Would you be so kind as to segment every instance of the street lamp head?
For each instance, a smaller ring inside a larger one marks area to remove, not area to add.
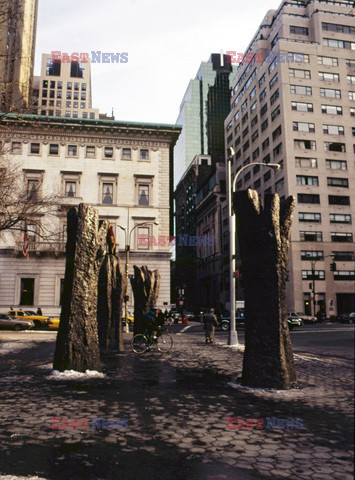
[[[235,152],[233,147],[229,147],[228,149],[229,153],[230,158],[231,157],[235,155]]]
[[[126,231],[126,227],[124,227],[120,225],[118,225],[119,228],[125,231]]]
[[[270,165],[271,168],[276,171],[280,170],[281,166],[278,164],[276,165]]]
[[[153,222],[154,225],[158,226],[159,224],[159,222]]]

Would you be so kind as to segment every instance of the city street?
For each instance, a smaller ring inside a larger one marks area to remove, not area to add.
[[[343,359],[354,360],[354,325],[336,323],[328,324],[303,325],[294,329],[291,333],[292,344],[295,352],[302,353],[308,353],[321,356]],[[190,327],[185,332],[192,335],[200,336],[203,332],[203,325],[191,322]],[[217,329],[216,336],[216,341],[220,340],[227,341],[228,333]],[[244,327],[237,325],[238,339],[241,344],[244,344]]]
[[[104,358],[102,376],[81,378],[53,375],[52,363],[56,332],[0,332],[0,382],[2,393],[0,444],[0,480],[15,480],[22,477],[49,480],[129,480],[133,479],[222,480],[284,479],[305,480],[352,480],[353,463],[353,367],[348,343],[353,337],[353,326],[336,324],[301,327],[292,333],[298,381],[296,388],[286,391],[240,388],[239,381],[242,365],[242,351],[226,346],[227,333],[218,331],[215,346],[204,345],[202,325],[173,326],[174,348],[165,355],[154,351],[136,357],[129,348],[130,334],[125,334],[126,353],[122,355],[112,355]],[[247,427],[246,420],[259,423],[260,428]],[[323,353],[327,347],[332,355],[315,354],[318,347]],[[281,422],[279,427],[268,424],[272,418]],[[342,348],[349,359],[340,360]],[[298,418],[299,429],[292,423]],[[108,428],[108,420],[116,426]]]

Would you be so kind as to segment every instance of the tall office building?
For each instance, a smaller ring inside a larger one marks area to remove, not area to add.
[[[287,300],[289,310],[310,312],[324,310],[328,316],[355,310],[354,232],[355,212],[355,201],[349,192],[354,191],[355,177],[354,153],[355,149],[355,76],[354,1],[337,0],[307,1],[282,1],[277,10],[269,10],[247,49],[249,63],[239,63],[231,100],[231,112],[225,122],[226,147],[232,146],[236,153],[233,160],[232,171],[233,176],[244,166],[253,162],[278,163],[282,167],[277,173],[264,166],[255,165],[245,169],[237,184],[238,189],[255,188],[260,194],[277,192],[282,199],[294,194],[296,202],[291,238]],[[336,264],[336,271],[331,271],[332,255]],[[315,292],[312,291],[313,275],[315,280]]]
[[[86,62],[74,61],[69,58],[48,54],[42,54],[41,76],[35,78],[35,83],[38,89],[38,99],[35,106],[35,114],[50,116],[92,119],[99,118],[99,110],[92,108],[91,65],[89,57]]]
[[[2,0],[0,4],[0,111],[5,112],[12,112],[25,111],[31,108],[31,95],[34,64],[38,4],[38,0]]]
[[[215,126],[218,119],[221,125],[229,110],[230,88],[236,68],[230,62],[227,55],[211,54],[209,61],[201,63],[195,78],[190,81],[180,107],[180,112],[176,123],[183,126],[181,134],[174,149],[174,186],[176,186],[196,155],[216,154],[219,147],[223,152],[223,144],[215,146],[216,136],[208,135]],[[216,99],[218,104],[214,111],[215,117],[208,117],[209,106],[216,105]],[[223,143],[223,129],[219,129],[222,136]],[[215,91],[209,94],[211,87]]]

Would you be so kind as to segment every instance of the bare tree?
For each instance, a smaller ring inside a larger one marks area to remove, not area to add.
[[[25,221],[36,227],[36,234],[43,238],[52,238],[58,235],[57,221],[51,222],[50,217],[57,216],[58,212],[59,198],[58,192],[44,193],[41,180],[28,180],[25,176],[20,164],[16,162],[10,154],[4,151],[5,147],[3,145],[0,149],[0,238],[6,230],[13,233],[24,230]],[[46,224],[41,223],[44,216],[46,219]]]

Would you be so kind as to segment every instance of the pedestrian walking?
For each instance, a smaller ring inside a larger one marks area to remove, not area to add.
[[[37,311],[37,315],[42,316],[43,315],[41,307],[38,307]]]
[[[214,314],[214,310],[212,307],[207,315],[206,313],[203,317],[205,333],[205,342],[208,344],[213,344],[215,331],[215,327],[218,326],[218,322],[216,317]]]

